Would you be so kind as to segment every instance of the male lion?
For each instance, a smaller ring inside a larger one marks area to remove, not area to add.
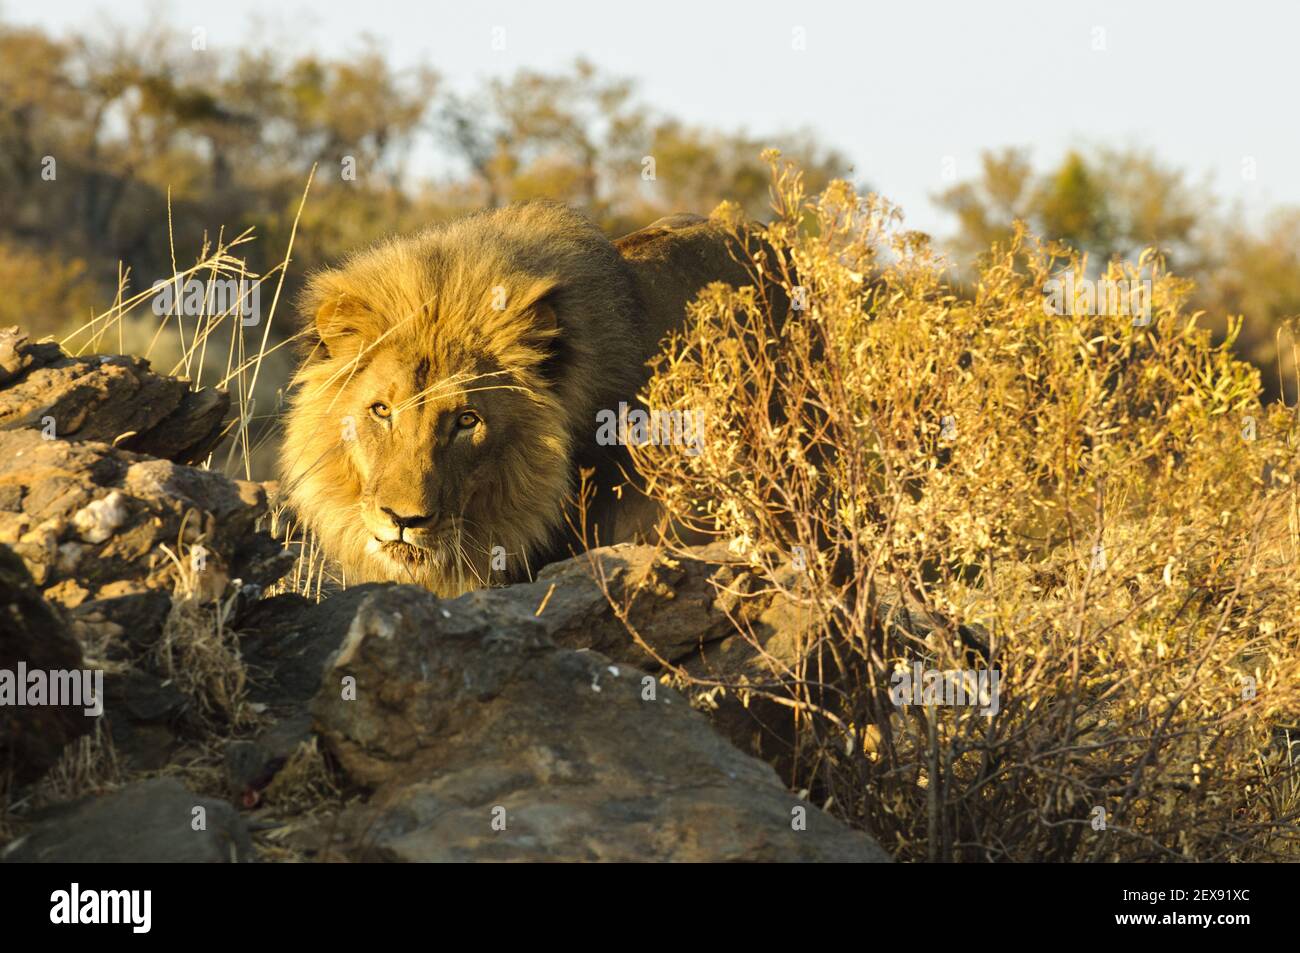
[[[627,448],[597,439],[597,415],[633,405],[663,335],[683,322],[686,304],[707,282],[751,283],[722,225],[696,216],[674,216],[612,243],[582,216],[561,205],[538,202],[480,213],[423,232],[383,242],[311,277],[301,302],[308,343],[287,417],[280,472],[289,500],[349,581],[411,581],[448,597],[494,582],[513,581],[584,544],[626,541],[647,530],[649,506],[627,481]],[[586,505],[587,540],[575,539],[575,498],[581,470],[591,470],[595,497]]]

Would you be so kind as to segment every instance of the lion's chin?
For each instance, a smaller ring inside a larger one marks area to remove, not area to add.
[[[431,570],[437,570],[445,564],[446,556],[443,547],[425,547],[402,541],[393,541],[385,542],[375,539],[366,547],[370,556],[390,573],[394,579],[407,578],[413,575],[421,575]]]
[[[370,581],[405,583],[424,587],[445,598],[455,597],[483,585],[480,574],[473,571],[472,567],[456,559],[449,548],[420,546],[405,542],[384,542],[372,539],[365,549],[370,560],[364,575]]]

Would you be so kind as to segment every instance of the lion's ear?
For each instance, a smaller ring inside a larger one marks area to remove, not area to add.
[[[514,303],[518,312],[529,320],[535,332],[544,337],[560,330],[559,320],[556,308],[558,298],[562,288],[558,279],[548,278],[536,281],[526,290],[519,295]]]
[[[536,282],[516,299],[515,305],[521,315],[529,322],[528,341],[533,348],[543,355],[536,368],[544,378],[552,383],[557,383],[567,370],[571,355],[560,315],[559,300],[564,289],[558,279],[544,279]]]
[[[361,302],[344,293],[325,296],[317,303],[314,317],[316,332],[331,356],[337,358],[350,358],[355,356],[370,342],[376,339],[381,332],[378,316]]]

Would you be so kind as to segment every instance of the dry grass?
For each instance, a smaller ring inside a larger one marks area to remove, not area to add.
[[[194,569],[192,563],[180,559],[168,550],[176,566],[177,581],[168,615],[149,661],[151,669],[172,683],[194,703],[194,710],[209,725],[235,729],[256,725],[257,719],[247,701],[247,672],[241,657],[237,635],[227,624],[238,593],[204,591],[207,574]]]
[[[292,569],[268,590],[268,595],[296,593],[319,602],[326,594],[344,587],[345,580],[338,566],[327,557],[317,537],[305,526],[297,522],[294,513],[285,506],[273,505],[267,530],[296,556]]]
[[[293,813],[309,812],[326,802],[337,800],[342,792],[331,769],[319,747],[318,739],[314,737],[309,741],[303,741],[266,788],[263,797],[263,802],[270,807]]]
[[[132,292],[132,275],[122,269],[115,300],[110,307],[64,336],[59,343],[74,354],[105,351],[134,353],[151,360],[160,372],[189,379],[195,389],[218,387],[230,390],[237,412],[224,443],[203,465],[241,479],[254,479],[255,461],[277,432],[279,389],[262,373],[264,368],[286,372],[292,361],[290,346],[299,334],[287,334],[274,344],[272,330],[292,255],[294,241],[312,180],[308,178],[282,260],[263,275],[251,274],[240,252],[256,238],[250,228],[229,239],[221,229],[214,240],[205,242],[192,266],[179,268],[174,240],[171,244],[172,273],[165,281],[178,289],[192,279],[204,283],[207,290],[196,308],[180,309],[175,303],[161,318],[152,311],[157,295],[152,283]],[[270,300],[251,324],[244,325],[239,309],[254,291]],[[246,282],[244,297],[219,297],[212,288],[219,281]]]

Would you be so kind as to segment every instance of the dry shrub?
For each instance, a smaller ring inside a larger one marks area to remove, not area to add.
[[[749,261],[807,307],[777,316],[754,290],[711,286],[691,307],[691,325],[659,363],[646,395],[651,408],[702,411],[708,424],[702,453],[646,444],[633,451],[654,495],[680,524],[732,538],[735,557],[771,587],[781,587],[791,564],[808,567],[787,590],[814,622],[801,659],[766,659],[797,704],[798,776],[790,778],[907,860],[1244,860],[1294,855],[1298,807],[1288,732],[1300,713],[1298,517],[1289,409],[1260,406],[1258,373],[1212,341],[1183,308],[1191,289],[1152,255],[1107,271],[1109,279],[1150,279],[1150,322],[1123,315],[1047,315],[1043,289],[1066,269],[1086,276],[1087,261],[1023,233],[986,256],[971,299],[956,296],[923,237],[898,232],[894,210],[838,181],[817,197],[804,196],[799,172],[772,154],[775,221],[760,232],[775,254],[754,248]],[[967,705],[892,703],[896,675],[917,663],[938,671],[995,670],[1000,678],[996,713]]]
[[[37,790],[38,798],[44,801],[57,802],[81,796],[90,791],[104,791],[122,783],[123,771],[110,734],[102,719],[97,718],[91,731],[67,745],[62,752],[60,759],[40,781]]]

